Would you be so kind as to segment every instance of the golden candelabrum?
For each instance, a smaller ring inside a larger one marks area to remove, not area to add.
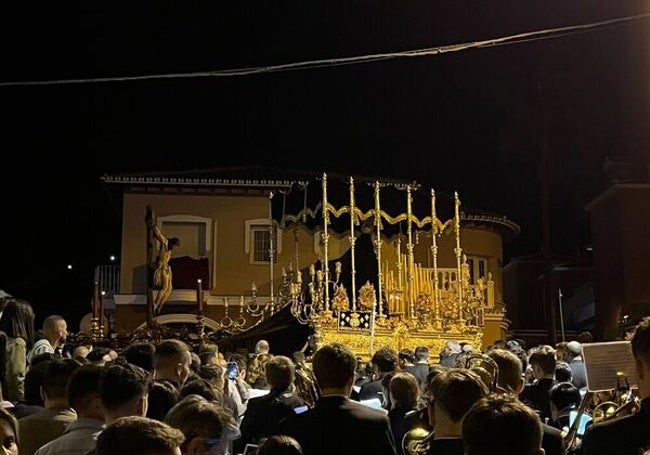
[[[292,313],[300,323],[312,324],[318,344],[334,341],[344,342],[362,356],[373,352],[376,345],[390,345],[398,349],[426,344],[434,352],[440,352],[443,344],[450,339],[469,342],[477,348],[481,347],[484,308],[489,307],[488,300],[493,294],[491,275],[471,283],[470,267],[461,247],[460,234],[460,198],[454,193],[454,217],[443,223],[437,217],[435,191],[431,191],[431,212],[425,218],[419,219],[412,213],[412,193],[420,188],[409,185],[402,188],[406,193],[406,212],[393,217],[381,209],[380,194],[383,184],[374,181],[374,207],[364,213],[356,204],[354,179],[349,179],[349,204],[336,209],[328,200],[327,187],[327,174],[322,175],[322,256],[317,269],[313,263],[310,267],[309,280],[304,287],[300,272],[283,273],[283,281],[279,292],[280,306],[290,304]],[[329,268],[330,216],[340,217],[344,214],[349,214],[351,269],[345,271],[351,275],[350,299],[346,288],[340,284],[341,264],[337,262],[333,280]],[[373,222],[372,240],[378,268],[377,290],[372,283],[367,282],[357,289],[355,256],[356,230],[359,223],[368,220]],[[414,245],[414,231],[416,227],[423,231],[428,226],[431,239],[429,264],[425,265],[415,262]],[[440,235],[453,233],[455,266],[446,268],[438,267]],[[388,243],[382,234],[384,221],[391,224],[406,222],[406,245],[402,233]],[[383,253],[390,253],[385,259]]]

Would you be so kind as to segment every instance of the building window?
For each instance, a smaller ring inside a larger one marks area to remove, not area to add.
[[[246,221],[246,235],[245,248],[246,252],[249,256],[249,260],[251,264],[269,264],[270,260],[271,233],[271,229],[274,229],[273,233],[274,251],[274,263],[277,263],[277,259],[282,247],[281,231],[267,220],[252,220]]]
[[[474,256],[467,256],[467,263],[469,266],[469,272],[470,284],[476,284],[479,278],[483,278],[485,281],[487,274],[487,260],[488,259]]]

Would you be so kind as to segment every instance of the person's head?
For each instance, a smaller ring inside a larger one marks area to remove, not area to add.
[[[395,371],[399,363],[398,354],[395,349],[388,346],[385,346],[378,349],[372,356],[371,361],[377,373],[380,375]]]
[[[153,372],[153,360],[155,351],[155,347],[154,343],[142,341],[131,344],[124,350],[122,351],[121,355],[125,358],[127,362],[140,367],[150,372]]]
[[[67,405],[68,401],[66,395],[66,390],[68,382],[71,376],[82,364],[74,359],[56,359],[48,363],[44,374],[43,383],[41,387],[42,397],[46,407],[53,406]]]
[[[406,366],[414,364],[415,359],[414,353],[411,349],[405,348],[399,351],[398,354],[399,365],[403,370]]]
[[[426,363],[428,363],[429,359],[429,349],[427,346],[421,345],[422,346],[417,346],[414,353],[415,358],[415,362]]]
[[[107,347],[97,346],[92,349],[86,356],[86,359],[92,364],[99,366],[104,366],[112,360],[111,355],[111,349]]]
[[[435,422],[434,431],[443,432],[435,429],[441,427],[443,431],[458,436],[462,419],[476,401],[488,394],[488,389],[479,375],[469,369],[459,368],[453,368],[437,375],[430,384],[430,395],[432,399],[429,405],[429,422]]]
[[[461,345],[457,341],[453,340],[448,340],[443,347],[443,348],[439,355],[439,363],[446,367],[454,367],[456,363],[456,359],[461,351]]]
[[[214,344],[207,344],[200,347],[199,356],[202,366],[215,364],[219,364],[219,353],[218,346]]]
[[[172,237],[168,239],[168,249],[171,250],[176,247],[178,247],[181,245],[181,241],[179,238],[175,237]]]
[[[293,384],[295,377],[295,366],[293,362],[289,357],[278,355],[276,355],[267,362],[265,372],[267,382],[272,390],[286,390]]]
[[[49,360],[45,361],[42,361],[35,365],[29,367],[25,376],[24,387],[24,403],[30,405],[44,406],[44,404],[41,392],[41,388],[45,377],[45,372],[49,364],[53,360]]]
[[[217,401],[223,398],[216,390],[208,380],[200,378],[185,383],[179,391],[179,398],[181,399],[189,395],[199,395],[203,397],[208,401]]]
[[[572,382],[572,371],[570,365],[565,361],[560,361],[558,360],[556,364],[555,373],[555,379],[559,382]]]
[[[255,348],[255,354],[268,353],[270,352],[270,346],[268,341],[263,339],[261,339],[256,343]]]
[[[305,362],[306,361],[306,357],[304,352],[302,351],[293,351],[291,355],[291,358],[293,362],[297,365]]]
[[[129,416],[120,418],[111,423],[99,434],[94,454],[101,455],[129,454],[134,455],[181,455],[180,446],[185,438],[182,431],[162,422],[142,416]]]
[[[494,349],[487,352],[486,354],[495,361],[498,367],[497,386],[502,389],[513,393],[517,395],[523,390],[524,384],[522,366],[521,362],[518,356],[511,351],[504,349]]]
[[[25,300],[14,298],[7,298],[6,306],[0,317],[0,331],[4,332],[8,338],[22,338],[26,343],[29,350],[34,342],[34,325],[35,315],[31,304]]]
[[[390,402],[393,407],[404,406],[414,408],[418,401],[420,389],[416,378],[412,374],[405,372],[396,372],[391,378],[388,387]]]
[[[231,426],[232,419],[227,413],[222,406],[217,403],[191,398],[195,395],[189,395],[170,410],[165,419],[169,425],[182,431],[185,436],[181,449],[184,454],[208,455],[224,453],[223,449],[228,445],[228,438],[224,437],[226,432],[226,427]]]
[[[55,348],[61,345],[66,341],[67,333],[67,324],[64,318],[59,315],[50,315],[44,319],[42,326],[43,335]]]
[[[559,361],[563,361],[568,362],[570,359],[570,355],[568,347],[568,343],[567,341],[564,341],[556,343],[555,347],[556,353],[556,360]]]
[[[357,363],[355,355],[344,345],[340,343],[330,343],[317,350],[312,359],[312,369],[318,385],[322,394],[342,392],[349,396],[354,379]]]
[[[635,328],[631,340],[632,351],[634,356],[638,375],[639,391],[642,398],[650,397],[650,317],[645,317]]]
[[[276,435],[278,434],[270,436],[263,441],[258,448],[256,455],[303,455],[303,451],[301,446],[297,440],[290,436],[286,435]]]
[[[4,449],[3,453],[6,455],[18,455],[19,451],[18,450],[19,441],[18,434],[18,423],[15,417],[8,411],[0,406],[0,446]]]
[[[154,381],[151,385],[148,392],[146,417],[153,418],[159,420],[163,420],[168,411],[178,402],[180,395],[179,390],[172,384],[166,381]]]
[[[198,373],[199,377],[208,381],[209,381],[213,388],[220,390],[223,390],[225,385],[225,375],[226,369],[222,365],[216,364],[211,364],[207,365],[202,365]]]
[[[85,417],[103,420],[104,416],[99,395],[99,384],[104,369],[98,366],[87,364],[79,367],[71,374],[66,387],[66,395],[70,406],[76,411],[79,418]]]
[[[531,349],[528,361],[531,366],[534,378],[536,379],[547,378],[554,378],[555,374],[556,364],[555,349],[549,345],[540,345]]]
[[[100,379],[99,390],[102,407],[105,413],[105,420],[108,423],[120,417],[135,415],[145,416],[147,411],[147,404],[148,392],[151,381],[149,375],[144,369],[128,363],[124,365],[113,365],[105,369]]]
[[[191,356],[189,347],[182,341],[175,339],[165,339],[156,346],[154,357],[154,374],[156,379],[164,379],[172,381],[176,383],[180,386],[185,382],[191,370]]]
[[[545,450],[541,449],[542,433],[542,426],[539,416],[530,408],[511,395],[489,395],[478,400],[469,411],[463,420],[462,429],[462,436],[465,455],[543,455]]]
[[[560,382],[552,387],[549,391],[549,399],[551,416],[555,422],[558,418],[560,412],[568,408],[575,408],[580,405],[582,398],[579,389],[569,382]]]

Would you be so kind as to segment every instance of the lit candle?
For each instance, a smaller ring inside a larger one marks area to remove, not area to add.
[[[302,275],[301,271],[299,271],[297,272],[296,281],[299,284],[303,283],[302,282]]]
[[[293,266],[291,262],[289,264],[289,272],[293,272]]]
[[[312,263],[310,266],[310,275],[312,279],[313,280],[315,273],[315,265]]]
[[[196,294],[198,310],[201,314],[203,311],[202,288],[202,280],[198,278],[197,283],[197,296]]]
[[[335,272],[338,274],[342,273],[341,272],[342,265],[340,261],[339,263],[338,260],[335,264]]]
[[[251,286],[251,291],[254,293],[258,292],[257,291],[257,287],[255,282],[253,282]]]
[[[317,280],[318,282],[322,282],[323,278],[323,274],[322,270],[318,270],[317,273]]]
[[[282,267],[282,275],[285,279],[287,275],[287,274],[285,269],[286,268]]]
[[[244,297],[242,294],[240,297],[240,306],[242,306],[243,308],[244,304]]]
[[[105,293],[106,292],[102,290],[99,296],[99,315],[98,313],[99,319],[99,323],[101,327],[103,323],[104,310],[103,312],[103,309],[104,305],[103,300]]]

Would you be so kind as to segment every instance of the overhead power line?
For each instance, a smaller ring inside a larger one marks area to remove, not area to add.
[[[249,67],[232,69],[194,72],[157,74],[147,75],[68,79],[33,81],[16,81],[0,82],[0,87],[19,86],[54,85],[136,81],[162,79],[247,76],[270,73],[304,70],[327,67],[367,63],[392,59],[432,56],[472,49],[511,45],[581,33],[600,28],[650,18],[649,13],[584,24],[540,30],[510,35],[498,38],[406,51],[337,58],[322,59],[268,66]]]

